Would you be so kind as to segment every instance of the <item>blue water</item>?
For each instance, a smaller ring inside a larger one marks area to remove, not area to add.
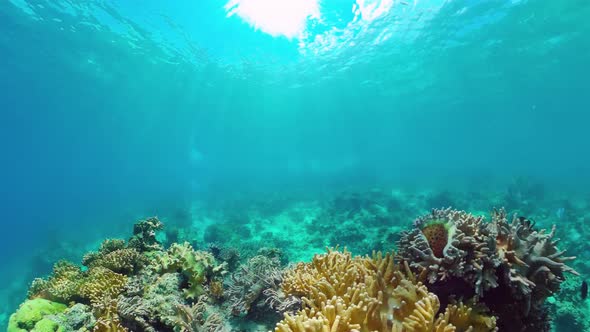
[[[52,262],[64,256],[74,259],[106,237],[128,232],[129,222],[145,215],[166,215],[191,204],[195,198],[222,198],[243,192],[317,192],[352,186],[419,186],[452,189],[501,187],[519,175],[535,179],[551,190],[589,194],[590,168],[588,128],[590,121],[590,2],[582,0],[443,1],[325,0],[319,3],[319,17],[308,16],[297,35],[272,34],[237,15],[228,15],[225,1],[37,0],[5,0],[0,3],[0,190],[2,227],[0,286],[0,323],[24,298],[29,281],[35,276],[49,272]]]

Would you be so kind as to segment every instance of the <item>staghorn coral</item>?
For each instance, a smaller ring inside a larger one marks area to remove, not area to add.
[[[160,242],[156,239],[156,232],[163,229],[163,225],[161,221],[156,217],[152,217],[138,222],[134,225],[133,236],[129,239],[128,244],[128,248],[135,248],[137,251],[142,252],[157,251],[162,250],[162,246]]]
[[[195,251],[189,243],[185,242],[184,244],[174,244],[165,252],[159,252],[153,257],[154,261],[152,263],[151,268],[160,274],[178,272],[182,273],[188,279],[188,287],[184,291],[186,299],[195,299],[204,293],[203,285],[217,278],[221,278],[225,273],[225,264],[217,264],[215,258],[210,253],[202,251]]]

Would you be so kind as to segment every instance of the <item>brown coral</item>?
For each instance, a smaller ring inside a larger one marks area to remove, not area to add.
[[[80,294],[89,300],[93,308],[97,309],[104,310],[113,305],[117,298],[122,292],[127,282],[127,277],[102,267],[97,267],[90,270],[87,278],[80,289]]]
[[[483,223],[484,217],[449,209],[434,210],[428,215],[419,218],[413,223],[417,228],[403,233],[398,244],[398,255],[401,260],[407,261],[414,270],[426,274],[430,283],[456,278],[462,279],[473,287],[477,296],[482,296],[485,291],[499,285],[495,272],[500,263],[498,257],[494,255],[494,242],[488,235],[487,225]]]
[[[445,226],[445,222],[432,222],[421,229],[423,234],[427,240],[429,245],[433,252],[434,256],[441,258],[444,256],[444,250],[446,246],[448,241],[449,231]]]
[[[510,287],[516,298],[525,300],[525,315],[534,306],[539,306],[549,296],[558,291],[560,285],[565,279],[564,272],[580,275],[565,264],[576,258],[564,256],[565,250],[559,250],[556,245],[559,240],[554,240],[556,227],[554,225],[548,234],[544,229],[537,232],[534,228],[535,223],[525,218],[514,215],[510,224],[507,219],[505,210],[501,209],[492,211],[492,222],[489,227],[490,232],[496,241],[496,253],[504,265],[503,274],[503,279]]]
[[[83,273],[79,267],[72,263],[65,261],[59,261],[54,265],[52,275],[47,279],[42,279],[38,278],[34,280],[29,290],[29,298],[39,297],[47,299],[55,302],[68,303],[79,298],[79,292],[83,279]]]
[[[161,221],[156,217],[150,217],[145,220],[141,220],[137,222],[134,226],[133,235],[129,240],[128,247],[137,249],[140,252],[158,251],[162,249],[162,245],[156,238],[156,232],[163,229],[163,225]]]

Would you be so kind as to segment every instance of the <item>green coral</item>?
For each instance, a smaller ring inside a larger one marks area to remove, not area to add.
[[[56,322],[48,318],[43,318],[43,319],[36,323],[34,328],[33,328],[32,332],[63,332],[65,331],[64,327],[61,326]]]
[[[10,318],[7,332],[13,332],[36,331],[38,332],[53,331],[59,331],[59,325],[56,323],[44,318],[47,316],[61,313],[68,309],[66,305],[40,298],[26,300]]]
[[[216,261],[212,254],[202,251],[195,251],[189,243],[185,242],[184,244],[173,244],[166,252],[158,253],[155,257],[155,263],[154,268],[159,274],[179,272],[183,274],[188,279],[188,288],[184,290],[186,299],[195,299],[204,293],[203,284],[210,280],[216,275],[222,275],[224,272],[225,265],[217,265]]]

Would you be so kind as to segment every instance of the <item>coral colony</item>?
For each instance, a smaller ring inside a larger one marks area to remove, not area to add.
[[[489,222],[483,217],[448,208],[437,210],[417,218],[411,227],[397,236],[397,251],[385,252],[375,251],[369,256],[354,256],[345,248],[331,248],[305,263],[284,264],[279,249],[266,248],[243,260],[237,250],[210,244],[206,251],[195,250],[189,242],[162,244],[155,235],[164,227],[156,217],[135,223],[133,235],[129,240],[107,239],[97,251],[88,253],[83,257],[81,266],[65,261],[57,262],[48,277],[34,280],[29,291],[28,298],[10,318],[8,332],[27,331],[207,331],[345,332],[392,331],[422,332],[481,331],[549,331],[550,321],[545,302],[559,290],[567,274],[578,274],[565,264],[573,259],[556,247],[555,226],[549,231],[536,227],[535,223],[523,217],[510,216],[502,209],[493,211]]]

